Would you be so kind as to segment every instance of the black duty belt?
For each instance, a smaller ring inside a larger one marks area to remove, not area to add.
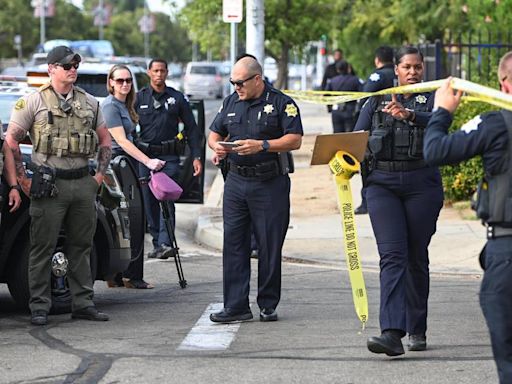
[[[78,169],[72,169],[68,170],[64,169],[55,169],[56,173],[56,178],[65,179],[79,179],[84,177],[89,174],[89,168],[90,167],[86,166]]]
[[[175,140],[171,140],[163,142],[160,144],[152,144],[148,143],[138,140],[134,142],[138,149],[139,149],[146,154],[151,154],[155,156],[162,155],[175,155],[176,153]]]
[[[251,166],[238,165],[232,162],[229,162],[229,170],[240,175],[244,177],[265,178],[269,178],[277,176],[280,174],[279,164],[276,160],[261,163]]]
[[[424,160],[422,158],[421,160],[405,161],[383,161],[377,160],[375,165],[375,169],[383,171],[395,172],[404,171],[410,171],[423,168],[427,166]]]
[[[488,227],[487,225],[487,239],[493,239],[497,238],[504,237],[512,236],[512,228],[510,227],[505,227],[497,226],[493,225],[493,226],[489,225]]]

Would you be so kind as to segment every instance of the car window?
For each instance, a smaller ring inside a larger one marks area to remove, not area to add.
[[[215,75],[217,72],[216,67],[212,66],[192,66],[190,69],[190,73],[192,74],[196,74]]]
[[[138,90],[139,90],[144,87],[148,85],[149,85],[150,81],[149,77],[146,73],[140,72],[135,74],[137,85]]]
[[[0,121],[5,124],[9,122],[12,109],[17,100],[19,99],[20,95],[10,94],[0,94]]]
[[[109,94],[106,86],[107,74],[79,74],[77,80],[75,84],[76,85],[96,97],[107,97]]]

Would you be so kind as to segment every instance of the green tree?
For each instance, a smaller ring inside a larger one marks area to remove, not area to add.
[[[265,44],[266,54],[276,59],[279,68],[276,87],[286,87],[289,57],[291,52],[300,54],[310,40],[318,40],[322,34],[329,32],[333,17],[337,12],[348,1],[342,0],[266,0],[265,4]],[[188,26],[192,40],[199,43],[203,52],[210,51],[217,57],[229,51],[229,25],[222,22],[222,2],[215,0],[190,0],[181,13],[183,24]],[[240,23],[238,38],[243,42],[245,31],[245,23]]]

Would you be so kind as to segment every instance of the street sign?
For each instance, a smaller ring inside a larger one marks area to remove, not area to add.
[[[240,23],[243,18],[243,0],[223,0],[223,21],[227,23]]]

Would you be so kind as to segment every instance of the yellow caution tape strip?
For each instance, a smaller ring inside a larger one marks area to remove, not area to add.
[[[410,94],[434,91],[442,85],[445,80],[436,80],[433,81],[390,88],[375,92],[346,92],[324,91],[296,91],[288,90],[284,92],[297,100],[320,104],[339,104],[373,96],[395,94]],[[504,93],[495,89],[457,78],[452,78],[451,83],[453,89],[462,91],[471,97],[470,101],[482,101],[508,110],[512,110],[512,95]]]
[[[344,151],[338,151],[328,164],[334,175],[337,188],[338,198],[338,203],[342,220],[344,244],[346,259],[352,290],[352,295],[356,313],[362,324],[363,330],[368,320],[368,303],[366,291],[358,245],[357,234],[354,216],[354,210],[350,185],[350,178],[360,170],[360,164],[352,155]]]

